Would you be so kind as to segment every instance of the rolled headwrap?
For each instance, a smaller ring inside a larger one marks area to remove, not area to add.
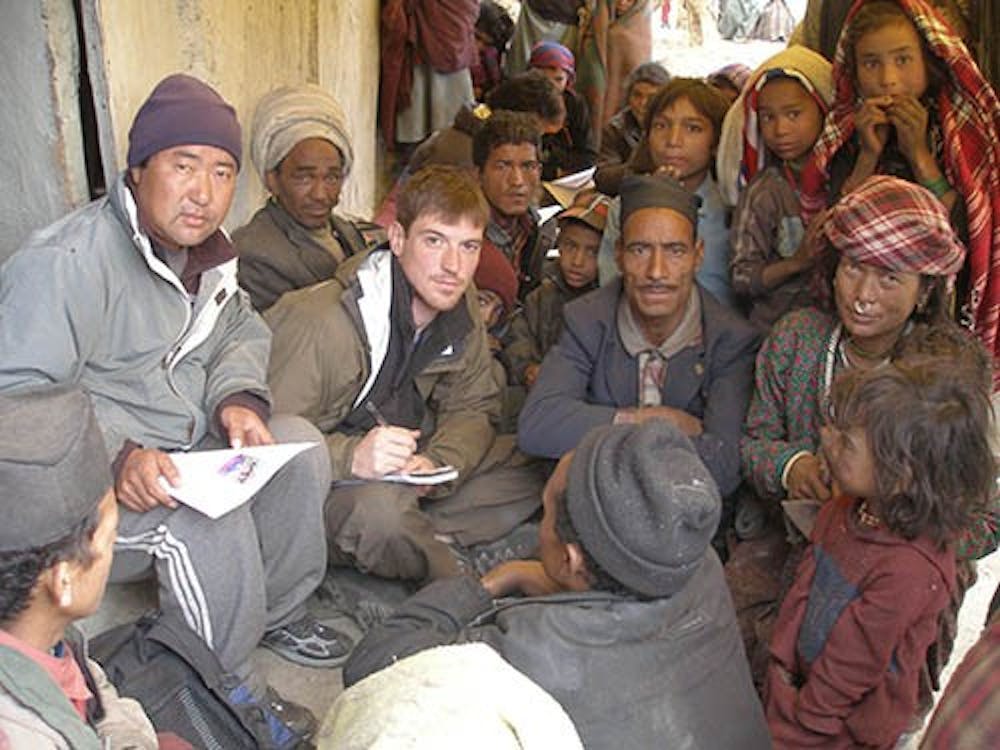
[[[965,258],[965,248],[955,235],[947,212],[939,200],[925,188],[895,177],[876,175],[864,181],[857,189],[840,200],[827,214],[820,231],[841,254],[856,261],[891,270],[938,276],[952,276],[961,269]]]
[[[305,85],[280,87],[269,92],[259,101],[253,116],[251,131],[251,158],[263,181],[267,172],[275,168],[300,141],[310,138],[320,138],[328,140],[340,151],[344,164],[344,174],[349,173],[354,158],[342,110],[330,93],[316,85]]]
[[[529,62],[529,67],[536,68],[558,68],[564,70],[569,75],[569,85],[572,85],[575,78],[575,59],[573,54],[568,48],[554,41],[541,41],[532,46]]]

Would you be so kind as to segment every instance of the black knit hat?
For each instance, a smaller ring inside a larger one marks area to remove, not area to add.
[[[621,228],[631,214],[643,208],[666,208],[676,211],[689,220],[693,227],[697,227],[698,213],[702,201],[699,196],[689,191],[673,178],[659,175],[628,175],[622,182],[620,190],[621,204]]]
[[[692,443],[672,423],[657,418],[638,425],[611,425],[594,429],[585,436],[574,453],[569,470],[565,507],[583,547],[610,576],[633,591],[651,597],[667,597],[679,591],[698,567],[717,528],[721,512],[721,498],[713,478],[696,453]]]
[[[0,396],[0,421],[5,427],[0,433],[0,514],[4,519],[0,527],[0,552],[21,551],[50,544],[66,536],[93,511],[112,484],[111,465],[88,396],[77,387],[56,387]]]
[[[239,169],[242,152],[241,129],[234,109],[209,85],[189,75],[175,74],[162,79],[138,110],[130,130],[127,163],[130,168],[140,166],[153,155],[168,148],[183,145],[204,145],[218,147],[232,155]]]

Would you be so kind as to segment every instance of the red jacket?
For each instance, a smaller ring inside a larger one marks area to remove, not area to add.
[[[856,499],[842,497],[828,502],[818,516],[811,545],[801,563],[795,581],[783,603],[773,632],[766,687],[766,712],[775,747],[891,748],[916,714],[919,674],[929,646],[937,636],[939,614],[946,608],[955,584],[955,560],[950,548],[939,548],[926,538],[908,541],[882,528],[867,528],[856,521]]]

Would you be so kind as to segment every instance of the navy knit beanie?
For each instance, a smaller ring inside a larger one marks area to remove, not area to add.
[[[129,168],[141,166],[148,158],[165,149],[181,145],[206,145],[221,148],[233,156],[239,169],[241,158],[241,129],[234,109],[211,87],[194,77],[182,74],[175,74],[161,80],[138,110],[129,133],[129,146],[127,162]]]
[[[721,500],[717,486],[689,439],[671,422],[655,418],[638,425],[609,425],[593,429],[584,437],[574,453],[569,470],[565,506],[583,547],[608,574],[631,590],[650,597],[668,597],[681,590],[700,565],[720,520]]]

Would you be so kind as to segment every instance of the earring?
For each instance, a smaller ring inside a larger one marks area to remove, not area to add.
[[[72,594],[68,581],[65,581],[59,599],[59,605],[64,608],[68,608],[72,603]]]

